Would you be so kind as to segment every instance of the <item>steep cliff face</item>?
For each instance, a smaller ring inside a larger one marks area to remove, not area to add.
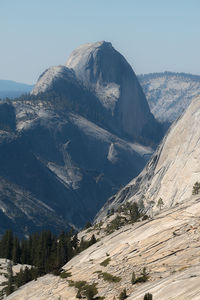
[[[121,292],[125,287],[129,300],[143,300],[145,293],[151,293],[155,300],[167,299],[176,300],[198,300],[200,296],[199,282],[200,278],[199,248],[200,244],[199,237],[200,223],[199,225],[200,200],[198,196],[193,196],[188,202],[180,204],[177,206],[163,211],[152,219],[125,226],[112,234],[104,237],[98,242],[76,256],[62,268],[68,273],[69,277],[63,279],[59,276],[47,275],[39,278],[23,286],[8,297],[9,300],[19,300],[23,299],[36,300],[50,300],[65,299],[76,300],[77,289],[69,283],[80,281],[85,281],[89,284],[95,283],[98,290],[98,295],[108,300],[118,299]],[[134,271],[136,277],[140,276],[144,266],[148,275],[148,281],[134,284],[131,283],[132,276]],[[94,231],[90,228],[90,235],[95,233],[96,237],[100,229]],[[111,280],[107,281],[104,273]],[[88,236],[85,231],[82,236]],[[107,260],[107,264],[101,265]]]
[[[95,214],[110,195],[129,180],[133,174],[137,175],[146,162],[147,156],[151,153],[152,149],[125,141],[77,114],[71,112],[55,110],[43,102],[25,101],[20,100],[0,106],[0,115],[3,108],[5,122],[1,121],[0,142],[0,193],[1,233],[8,227],[20,234],[45,228],[50,228],[56,232],[67,228],[68,224],[72,224],[77,227],[83,226],[87,221],[92,219]]]
[[[153,155],[151,159],[140,175],[134,179],[126,186],[114,196],[109,199],[98,215],[97,220],[99,220],[104,216],[109,209],[118,207],[120,203],[127,201],[143,201],[147,207],[154,206],[155,210],[159,208],[155,205],[158,203],[159,198],[162,198],[165,207],[170,207],[191,197],[193,185],[196,181],[200,181],[200,165],[198,160],[200,153],[200,133],[198,129],[200,125],[200,97],[195,98],[186,111],[172,126],[161,144]]]
[[[78,88],[78,83],[76,80],[75,75],[73,71],[64,66],[60,65],[61,66],[57,66],[51,67],[43,72],[40,76],[36,84],[32,90],[31,93],[33,95],[38,95],[38,94],[54,90],[55,91],[59,91],[59,88],[58,83],[66,92],[69,88]]]
[[[140,83],[143,89],[145,94],[152,113],[154,114],[155,118],[161,122],[164,122],[169,124],[178,118],[189,105],[194,97],[200,95],[200,76],[191,74],[181,73],[166,72],[162,73],[156,73],[140,75],[138,77]]]
[[[79,81],[87,88],[94,92],[102,104],[109,113],[109,117],[106,124],[114,131],[140,142],[147,143],[156,143],[161,137],[162,133],[159,125],[155,120],[149,109],[147,101],[135,74],[132,68],[121,54],[113,48],[111,43],[110,43],[104,41],[95,43],[82,45],[81,47],[73,51],[66,64],[67,67],[73,69]]]
[[[66,66],[51,67],[40,76],[31,94],[12,102],[8,108],[5,103],[0,109],[0,161],[1,165],[0,174],[2,179],[1,215],[5,217],[6,223],[18,232],[25,233],[43,228],[51,228],[55,231],[64,230],[69,224],[80,227],[92,219],[108,198],[123,186],[133,177],[137,176],[146,163],[152,153],[152,148],[160,138],[160,127],[151,114],[145,97],[133,71],[122,55],[115,50],[110,43],[100,42],[83,46],[73,52]]]

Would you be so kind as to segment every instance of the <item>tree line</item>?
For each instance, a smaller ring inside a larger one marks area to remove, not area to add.
[[[0,240],[0,257],[11,260],[15,264],[19,263],[22,264],[27,264],[33,267],[22,269],[14,278],[11,271],[8,280],[10,291],[6,291],[7,295],[11,293],[15,287],[18,287],[40,276],[50,273],[55,275],[59,275],[63,265],[67,263],[70,259],[96,242],[94,234],[89,241],[79,240],[77,234],[72,229],[68,232],[63,232],[59,235],[55,235],[49,231],[43,231],[40,233],[33,233],[26,239],[19,239],[18,237],[14,236],[12,230],[7,230]]]

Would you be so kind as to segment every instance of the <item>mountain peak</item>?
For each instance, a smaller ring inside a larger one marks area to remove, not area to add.
[[[135,74],[132,68],[123,56],[117,51],[114,48],[110,42],[100,41],[100,42],[84,44],[77,49],[73,51],[65,66],[60,66],[52,67],[45,71],[40,77],[32,93],[34,95],[41,93],[53,91],[71,99],[72,103],[80,102],[80,98],[84,100],[85,106],[96,106],[98,113],[104,111],[106,116],[102,122],[108,129],[124,138],[125,137],[140,143],[155,145],[160,139],[162,134],[160,126],[154,118],[149,109],[147,101]],[[89,99],[91,100],[89,105]]]
[[[87,43],[82,45],[73,51],[68,60],[66,64],[67,67],[74,69],[80,62],[80,60],[84,60],[84,58],[87,58],[89,54],[97,50],[105,48],[112,48],[112,44],[110,42],[102,41],[98,41],[100,42],[91,43]]]
[[[50,90],[52,88],[53,82],[55,82],[57,80],[63,79],[68,82],[70,81],[74,81],[75,79],[75,75],[73,70],[66,67],[62,65],[57,65],[59,66],[54,66],[49,68],[42,73],[39,78],[35,86],[31,92],[32,95],[36,95],[40,93],[43,93]]]
[[[99,41],[101,42],[89,43],[85,44],[74,50],[67,61],[66,66],[74,70],[78,79],[87,86],[92,84],[96,84],[98,81],[98,84],[103,84],[113,82],[117,83],[116,77],[117,69],[116,70],[117,64],[117,60],[116,56],[117,54],[121,56],[112,46],[111,42]]]
[[[105,107],[110,114],[111,125],[113,130],[117,130],[129,137],[137,140],[142,135],[143,142],[146,137],[144,137],[146,130],[150,133],[152,139],[156,135],[158,136],[159,127],[153,116],[150,112],[145,96],[134,72],[130,65],[123,56],[116,50],[114,48],[110,42],[100,41],[100,42],[85,44],[73,51],[66,64],[66,67],[74,70],[77,79],[87,88],[95,93],[103,106]]]

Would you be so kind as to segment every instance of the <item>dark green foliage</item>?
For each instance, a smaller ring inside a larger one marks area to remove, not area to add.
[[[96,239],[94,233],[89,241],[84,241],[83,237],[82,237],[80,242],[79,249],[77,249],[77,253],[78,253],[86,249],[90,246],[94,244],[95,242],[96,244]]]
[[[41,102],[49,107],[51,107],[55,110],[63,113],[71,111],[79,114],[89,120],[94,121],[100,125],[104,125],[106,117],[108,117],[108,113],[104,107],[99,103],[99,99],[90,91],[88,91],[82,87],[75,85],[75,87],[66,85],[66,81],[59,91],[53,91],[42,93],[38,96],[27,94],[29,95],[24,95],[15,100],[20,102],[27,101],[34,101],[36,104]],[[61,90],[65,92],[60,93]]]
[[[74,249],[78,249],[77,248],[79,241],[76,233],[73,238],[71,244],[72,242],[72,247],[74,247]]]
[[[125,204],[120,206],[118,209],[118,213],[123,214],[121,215],[117,215],[107,226],[105,230],[108,234],[109,234],[120,228],[125,225],[130,223],[134,223],[136,222],[143,216],[139,210],[137,203],[135,201],[134,203],[126,202]]]
[[[134,284],[138,283],[145,282],[147,281],[149,277],[145,267],[144,267],[140,275],[141,276],[136,277],[134,271],[132,274],[132,278],[131,283]]]
[[[14,237],[13,240],[12,255],[12,260],[14,264],[20,261],[20,246],[18,238]]]
[[[67,280],[69,286],[72,287],[76,284],[75,283],[73,280]]]
[[[145,214],[142,218],[142,221],[146,221],[145,220],[149,219],[148,215]]]
[[[131,281],[132,284],[135,284],[136,278],[135,272],[133,270]]]
[[[13,234],[11,230],[6,230],[6,231],[0,242],[0,257],[10,259],[12,259],[13,244],[14,242],[13,238]]]
[[[8,264],[7,270],[8,274],[8,279],[7,286],[5,290],[6,292],[6,296],[10,295],[14,290],[13,274],[11,262]]]
[[[83,289],[81,288],[87,284],[87,282],[85,281],[77,281],[75,282],[74,283],[74,287],[78,289]]]
[[[97,287],[96,289],[96,284],[91,284],[93,285],[86,284],[83,288],[83,296],[84,296],[89,300],[95,299],[94,298],[94,297],[98,292]]]
[[[95,235],[93,234],[89,242],[89,244],[90,246],[96,243],[97,241]]]
[[[152,294],[148,293],[147,292],[144,296],[144,299],[142,300],[153,300],[153,298]]]
[[[133,222],[133,223],[137,221],[139,219],[140,215],[138,208],[137,203],[134,202],[131,206],[130,204],[129,210],[131,222]]]
[[[96,270],[98,271],[94,271],[93,273],[96,273],[99,274],[103,272],[100,270]]]
[[[88,221],[84,227],[84,229],[88,229],[93,226],[92,225],[90,222],[89,222]]]
[[[72,277],[71,272],[68,272],[64,271],[60,273],[60,277],[64,279],[65,278],[71,277],[71,275]]]
[[[108,258],[101,262],[100,265],[106,267],[109,263],[111,259],[109,256]]]
[[[114,219],[108,224],[107,225],[105,230],[107,234],[109,234],[115,231],[116,230],[117,230],[123,226],[127,223],[127,220],[125,218],[118,215],[114,218],[116,219]]]
[[[127,298],[126,288],[125,290],[124,288],[122,292],[121,292],[119,296],[119,300],[122,300]]]
[[[113,215],[115,211],[113,207],[112,209],[108,210],[107,215],[109,217]]]
[[[103,278],[105,281],[112,282],[116,283],[121,281],[121,278],[117,276],[113,276],[112,274],[106,272],[103,272],[99,273],[98,277],[101,278]]]
[[[81,290],[78,290],[76,296],[76,298],[81,299],[82,297]]]
[[[195,182],[195,183],[193,187],[192,194],[195,195],[199,194],[200,190],[200,183],[199,182]]]
[[[37,268],[33,268],[33,267],[31,268],[25,267],[24,271],[22,268],[21,268],[19,273],[17,273],[14,279],[14,282],[15,284],[18,288],[23,285],[32,280],[36,280],[38,276],[38,272]]]
[[[85,297],[89,300],[95,299],[94,298],[94,297],[98,292],[97,288],[96,287],[97,284],[95,283],[91,284],[91,285],[89,284],[85,281],[78,281],[76,282],[70,281],[70,286],[74,286],[78,291],[77,292],[76,298],[85,298]]]
[[[14,237],[11,230],[7,230],[0,241],[0,257],[10,259],[15,263],[27,264],[35,266],[29,270],[27,267],[23,270],[21,269],[19,273],[13,278],[12,271],[8,272],[8,286],[6,292],[7,295],[13,292],[15,287],[19,287],[24,284],[38,277],[48,273],[52,273],[55,275],[59,275],[63,278],[68,278],[71,274],[68,272],[61,272],[62,266],[78,253],[87,248],[96,242],[94,234],[88,242],[83,240],[79,243],[77,236],[73,230],[67,233],[63,232],[58,236],[53,235],[50,231],[45,231],[33,234],[27,239],[20,240],[16,237]]]
[[[123,213],[128,217],[130,222],[133,223],[137,221],[141,216],[140,212],[139,211],[138,206],[136,202],[130,203],[131,202],[127,202],[119,208],[119,211]]]

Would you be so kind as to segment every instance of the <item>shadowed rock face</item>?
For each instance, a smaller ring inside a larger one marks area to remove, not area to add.
[[[18,234],[49,228],[56,232],[67,228],[69,223],[77,227],[83,226],[88,220],[92,220],[95,214],[110,195],[117,190],[131,178],[133,174],[137,175],[145,163],[152,150],[146,147],[131,143],[120,138],[77,114],[55,110],[50,105],[39,102],[23,100],[13,102],[14,107],[5,103],[4,118],[7,113],[6,123],[0,126],[5,129],[0,131],[0,217],[1,234],[7,228],[11,228]],[[16,128],[11,126],[16,123]]]
[[[67,67],[73,69],[79,81],[86,87],[95,92],[101,103],[110,113],[107,123],[115,131],[130,138],[144,143],[157,142],[161,137],[161,130],[150,111],[145,97],[134,71],[122,55],[113,48],[111,43],[105,42],[104,41],[91,44],[86,44],[73,51],[66,64]]]
[[[92,220],[94,216],[109,197],[130,180],[133,176],[137,176],[147,161],[152,152],[151,147],[143,146],[146,142],[153,146],[160,137],[160,128],[151,114],[144,95],[132,69],[123,57],[114,49],[110,43],[101,42],[84,46],[76,50],[69,59],[67,66],[58,66],[49,68],[40,77],[30,96],[15,101],[5,110],[6,118],[1,117],[3,125],[9,117],[11,126],[8,128],[1,125],[0,140],[0,161],[1,165],[0,174],[2,181],[1,214],[5,216],[7,223],[18,232],[26,233],[30,231],[46,228],[52,228],[55,232],[64,229],[70,224],[79,227]]]
[[[170,207],[191,197],[193,185],[196,181],[200,181],[200,171],[198,157],[199,159],[200,151],[200,134],[199,130],[200,124],[200,97],[195,98],[186,111],[171,127],[168,132],[163,141],[155,152],[147,165],[142,172],[125,187],[115,195],[109,199],[96,218],[99,220],[104,216],[105,216],[108,209],[115,208],[125,201],[143,201],[147,208],[151,205],[154,205],[154,210],[159,209],[156,205],[159,199],[162,198],[165,207]]]

